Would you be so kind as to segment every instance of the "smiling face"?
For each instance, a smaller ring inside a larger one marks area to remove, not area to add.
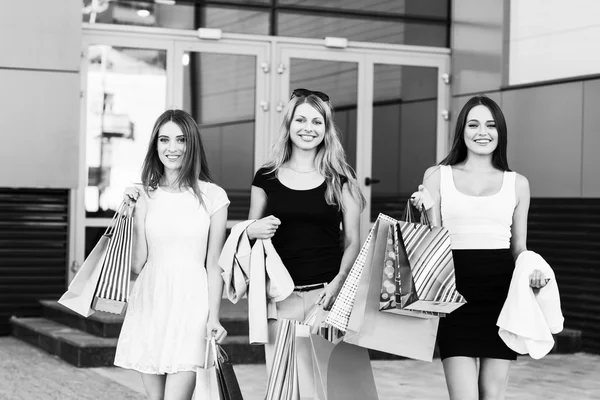
[[[325,121],[323,115],[316,109],[308,103],[302,103],[296,108],[289,128],[290,136],[293,146],[302,150],[311,150],[315,149],[323,142],[325,133]]]
[[[160,160],[166,169],[177,170],[181,169],[186,148],[186,143],[184,134],[177,124],[170,121],[164,124],[160,129],[158,133],[157,150]]]
[[[464,140],[468,151],[477,155],[492,155],[498,146],[498,134],[495,121],[490,110],[485,106],[479,105],[472,108],[469,112],[466,119],[466,123],[464,131]]]

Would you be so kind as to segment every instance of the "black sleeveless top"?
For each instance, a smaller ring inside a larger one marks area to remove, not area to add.
[[[307,190],[296,190],[283,185],[278,179],[274,173],[267,174],[268,169],[262,168],[256,173],[252,185],[263,189],[267,196],[267,204],[265,216],[272,215],[280,219],[281,223],[272,239],[272,243],[297,286],[329,282],[338,274],[343,253],[341,243],[341,230],[342,214],[337,206],[328,205],[325,199],[326,182],[315,188]]]

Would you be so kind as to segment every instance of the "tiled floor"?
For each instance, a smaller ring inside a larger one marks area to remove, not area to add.
[[[43,400],[47,399],[68,400],[96,400],[144,399],[141,379],[137,373],[114,368],[77,369],[57,358],[13,338],[0,338],[0,400]],[[600,399],[600,356],[580,353],[573,355],[552,355],[536,361],[524,356],[513,364],[507,396],[507,400],[585,400]],[[431,363],[412,361],[373,361],[373,369],[380,399],[427,400],[447,399],[442,367],[439,359]],[[264,365],[236,365],[235,369],[246,400],[263,400],[266,384],[266,374]]]

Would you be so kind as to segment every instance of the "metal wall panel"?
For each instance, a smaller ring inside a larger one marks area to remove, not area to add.
[[[24,316],[33,316],[40,315],[41,310],[38,300],[43,299],[55,300],[65,291],[68,256],[68,190],[54,190],[0,188],[0,336],[10,333],[8,321],[11,315]]]
[[[581,197],[582,125],[582,98],[583,82],[571,83],[506,91],[502,92],[502,107],[506,118],[510,136],[509,161],[511,168],[527,177],[530,183],[532,197]]]
[[[0,148],[0,187],[27,187],[76,188],[78,180],[79,138],[80,83],[78,73],[0,69],[0,116],[0,138],[3,144]]]
[[[504,31],[509,25],[504,23],[505,11],[509,1],[487,0],[461,0],[452,2],[452,20],[451,37],[452,59],[452,94],[457,95],[487,91],[497,90],[502,86],[504,65]]]
[[[20,1],[3,2],[0,17],[0,67],[22,69],[79,71],[80,63],[81,41],[81,12],[82,2],[73,0],[18,0]]]
[[[600,95],[600,80],[584,81],[584,98],[583,121],[583,145],[582,176],[582,193],[583,197],[600,197]]]

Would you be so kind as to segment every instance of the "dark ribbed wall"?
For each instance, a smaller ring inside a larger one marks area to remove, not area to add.
[[[43,299],[58,299],[65,289],[68,254],[68,190],[44,189],[20,189],[0,188],[0,335],[10,334],[8,320],[12,315],[23,316],[31,316],[40,315],[41,310],[38,300]]]
[[[563,312],[565,319],[565,327],[582,330],[582,350],[600,354],[600,199],[572,199],[556,198],[554,199],[532,199],[529,214],[528,248],[541,254],[555,271],[560,292]]]

